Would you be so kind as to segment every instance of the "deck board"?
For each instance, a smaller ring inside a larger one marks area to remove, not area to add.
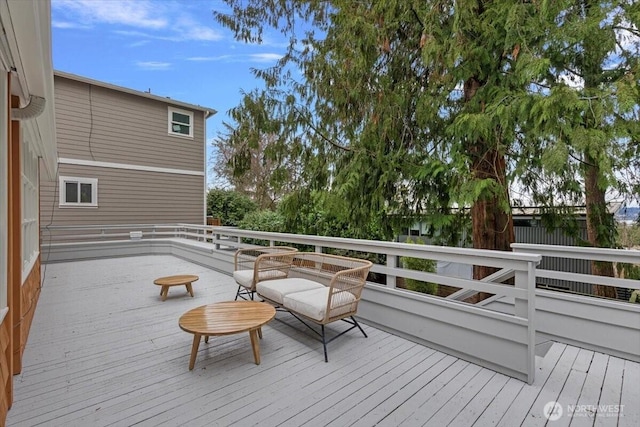
[[[609,356],[601,353],[595,353],[578,399],[577,406],[592,405],[596,405],[599,400],[602,386],[605,377]],[[573,417],[570,424],[571,427],[580,427],[593,426],[595,413],[590,416]]]
[[[624,366],[624,360],[610,357],[608,363],[604,381],[596,414],[594,425],[600,427],[617,426],[618,422],[618,418],[612,410],[611,406],[620,404]]]
[[[233,299],[236,287],[231,277],[171,256],[145,256],[52,264],[43,266],[44,285],[23,359],[23,371],[15,377],[14,403],[7,420],[7,426],[244,426],[361,426],[434,425],[468,426],[507,425],[545,425],[541,407],[549,400],[558,400],[561,405],[623,405],[620,418],[605,415],[559,420],[557,425],[638,425],[640,364],[558,343],[553,344],[545,358],[537,358],[536,381],[531,385],[365,325],[369,339],[354,331],[329,344],[329,364],[323,361],[322,345],[286,313],[278,313],[277,318],[263,328],[260,366],[254,364],[248,333],[214,338],[200,346],[194,371],[188,370],[192,336],[178,329],[178,317],[187,310],[208,303]],[[171,288],[167,300],[162,302],[154,278],[177,274],[197,274],[201,279],[193,284],[195,295],[192,299],[182,287]],[[332,324],[330,329],[339,331],[342,325]]]
[[[521,423],[525,423],[533,427],[546,425],[548,420],[544,415],[544,408],[547,403],[553,401],[557,401],[571,371],[571,369],[578,355],[580,349],[575,347],[567,346],[561,357],[544,385],[543,389],[539,392],[526,417]]]
[[[623,409],[623,415],[619,420],[619,427],[637,427],[640,423],[640,399],[640,364],[634,363],[629,361],[625,361],[621,405]]]
[[[570,405],[576,405],[581,391],[585,382],[589,366],[594,354],[592,351],[581,349],[578,354],[574,362],[568,377],[559,396],[556,400],[562,407],[568,409]],[[569,426],[571,419],[570,417],[562,417],[559,419],[554,421],[554,427],[560,427]]]
[[[463,427],[473,425],[482,413],[489,405],[494,398],[500,393],[507,384],[510,378],[500,373],[496,373],[489,381],[455,417],[448,425],[452,427]]]
[[[428,418],[429,414],[434,413],[424,425],[426,426],[437,427],[450,424],[456,417],[461,409],[466,407],[477,394],[491,379],[497,373],[488,369],[482,369],[470,381],[453,396],[443,403],[438,401],[441,406],[439,410],[436,407],[425,412],[423,417],[421,417],[416,421],[421,421]]]

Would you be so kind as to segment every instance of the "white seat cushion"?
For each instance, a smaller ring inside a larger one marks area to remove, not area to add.
[[[325,317],[330,289],[326,287],[287,294],[284,298],[284,307],[294,312],[299,313],[310,318],[321,322]],[[347,313],[354,309],[353,304],[357,299],[349,292],[340,292],[333,295],[333,304],[335,308],[331,313],[332,317]]]
[[[233,277],[237,284],[247,288],[251,288],[253,280],[253,270],[238,270],[233,272]]]
[[[238,270],[233,273],[234,279],[238,285],[240,285],[249,289],[252,289],[253,278],[254,270]],[[259,272],[259,280],[269,280],[277,278],[286,278],[287,273],[279,270],[267,270]]]
[[[310,280],[299,278],[286,278],[284,279],[278,279],[259,282],[256,287],[258,294],[263,297],[279,304],[283,304],[284,298],[288,294],[317,289],[326,288],[321,284]]]

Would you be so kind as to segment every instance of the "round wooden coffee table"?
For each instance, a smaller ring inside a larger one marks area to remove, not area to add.
[[[276,313],[275,308],[267,303],[252,301],[228,301],[201,306],[184,313],[179,320],[179,326],[183,330],[194,335],[189,366],[189,370],[193,369],[202,335],[208,343],[208,336],[217,336],[228,335],[245,332],[249,332],[255,363],[260,365],[260,354],[258,336],[262,339],[261,327],[274,318]]]
[[[192,283],[200,279],[197,275],[176,275],[172,276],[162,277],[154,280],[154,284],[161,286],[161,290],[160,295],[162,297],[162,301],[166,300],[168,293],[169,287],[176,286],[180,286],[184,285],[192,298],[194,295],[192,285]]]

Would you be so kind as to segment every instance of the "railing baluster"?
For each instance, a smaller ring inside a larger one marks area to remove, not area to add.
[[[387,254],[386,259],[386,266],[391,269],[396,269],[397,267],[397,256],[393,255]],[[387,274],[386,279],[386,283],[387,287],[392,288],[396,288],[397,276],[393,275]]]

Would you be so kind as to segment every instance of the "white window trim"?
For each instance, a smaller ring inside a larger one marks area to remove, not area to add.
[[[188,138],[193,139],[194,127],[194,113],[191,111],[183,110],[172,107],[168,107],[168,135],[173,136],[184,138]],[[185,115],[189,116],[190,120],[189,127],[189,134],[187,135],[178,132],[174,132],[172,126],[173,122],[173,118],[172,114],[174,112]]]
[[[67,208],[71,207],[76,208],[89,208],[98,207],[98,179],[92,178],[88,178],[64,176],[59,176],[59,208]],[[66,187],[65,182],[72,181],[82,184],[91,184],[92,188],[92,203],[80,203],[82,202],[70,203],[66,202]]]
[[[24,282],[30,273],[34,266],[40,253],[39,242],[39,194],[38,190],[39,186],[38,177],[39,160],[33,146],[27,139],[23,139],[23,148],[21,152],[21,178],[22,190],[21,194],[22,202],[22,222],[21,226],[22,230],[22,281]]]

